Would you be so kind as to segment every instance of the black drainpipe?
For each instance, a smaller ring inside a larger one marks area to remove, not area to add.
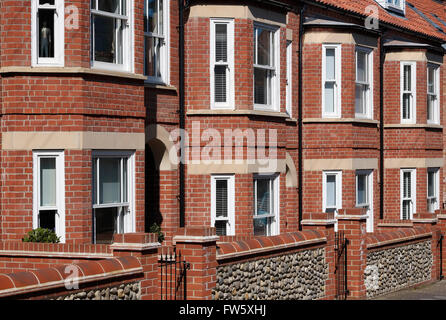
[[[379,131],[380,137],[380,173],[379,171],[380,177],[380,220],[384,219],[384,96],[383,87],[384,73],[383,75],[384,69],[384,61],[385,57],[384,48],[384,29],[380,36],[380,133]]]
[[[303,45],[303,28],[304,14],[306,7],[305,3],[300,9],[299,28],[299,40],[298,63],[299,72],[298,95],[298,159],[298,205],[299,209],[298,214],[298,222],[299,231],[302,231],[303,201],[303,154],[302,117],[303,112],[302,97],[302,83],[303,79],[302,72],[302,61],[303,53],[302,55]]]
[[[185,226],[185,169],[184,171],[185,151],[184,149],[185,145],[185,137],[184,133],[185,125],[185,109],[184,86],[185,81],[184,76],[185,76],[184,67],[185,63],[184,62],[184,0],[179,0],[179,61],[179,126],[181,131],[180,152],[179,177],[179,227],[181,228]]]

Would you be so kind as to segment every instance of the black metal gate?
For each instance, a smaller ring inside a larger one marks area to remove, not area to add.
[[[185,261],[180,252],[177,254],[175,247],[172,252],[169,252],[161,255],[159,262],[160,274],[160,278],[161,300],[187,300],[187,272],[190,268],[190,263]]]
[[[347,238],[346,240],[343,230],[339,232],[335,233],[335,253],[336,257],[335,270],[336,294],[336,300],[346,300],[349,293],[347,286],[347,246],[349,242]]]
[[[444,237],[443,234],[440,234],[437,245],[439,252],[439,260],[438,264],[439,272],[439,280],[441,280],[444,278],[442,269],[443,259],[443,241]]]

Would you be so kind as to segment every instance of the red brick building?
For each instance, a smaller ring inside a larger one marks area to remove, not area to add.
[[[443,127],[444,73],[443,69],[446,17],[444,2],[431,0],[289,1],[258,0],[230,2],[226,1],[124,0],[118,1],[34,0],[1,2],[0,21],[1,158],[0,240],[19,241],[29,230],[39,227],[54,229],[64,243],[109,243],[114,233],[147,232],[154,223],[159,224],[169,243],[179,226],[215,226],[219,236],[242,238],[276,235],[301,230],[303,225],[311,226],[336,217],[340,209],[366,207],[367,233],[390,223],[394,226],[443,207],[444,134]]]

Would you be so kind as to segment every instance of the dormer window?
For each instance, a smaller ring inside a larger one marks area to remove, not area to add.
[[[405,14],[405,10],[406,0],[377,0],[378,3],[386,9],[400,14]]]

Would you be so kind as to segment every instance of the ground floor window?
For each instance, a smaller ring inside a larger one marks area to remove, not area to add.
[[[65,198],[64,155],[64,151],[33,151],[33,158],[33,228],[43,228],[52,230],[59,236],[61,242],[65,242]]]
[[[134,228],[133,223],[134,219],[133,200],[133,178],[134,174],[133,153],[125,152],[103,152],[94,153],[93,158],[93,222],[94,228],[93,233],[94,239],[94,243],[111,243],[113,240],[113,235],[117,233],[133,232]]]
[[[234,179],[234,175],[216,175],[211,177],[211,195],[212,201],[211,208],[212,218],[212,224],[216,229],[216,234],[220,236],[235,235],[234,211],[235,204]]]
[[[401,220],[408,220],[413,218],[413,214],[416,209],[416,169],[401,169]]]
[[[254,230],[254,236],[270,236],[279,234],[278,222],[279,214],[279,201],[278,197],[279,193],[279,179],[278,175],[256,175],[254,178],[254,216],[253,220]]]
[[[428,168],[427,177],[427,206],[428,212],[434,213],[435,211],[439,209],[439,168]]]

